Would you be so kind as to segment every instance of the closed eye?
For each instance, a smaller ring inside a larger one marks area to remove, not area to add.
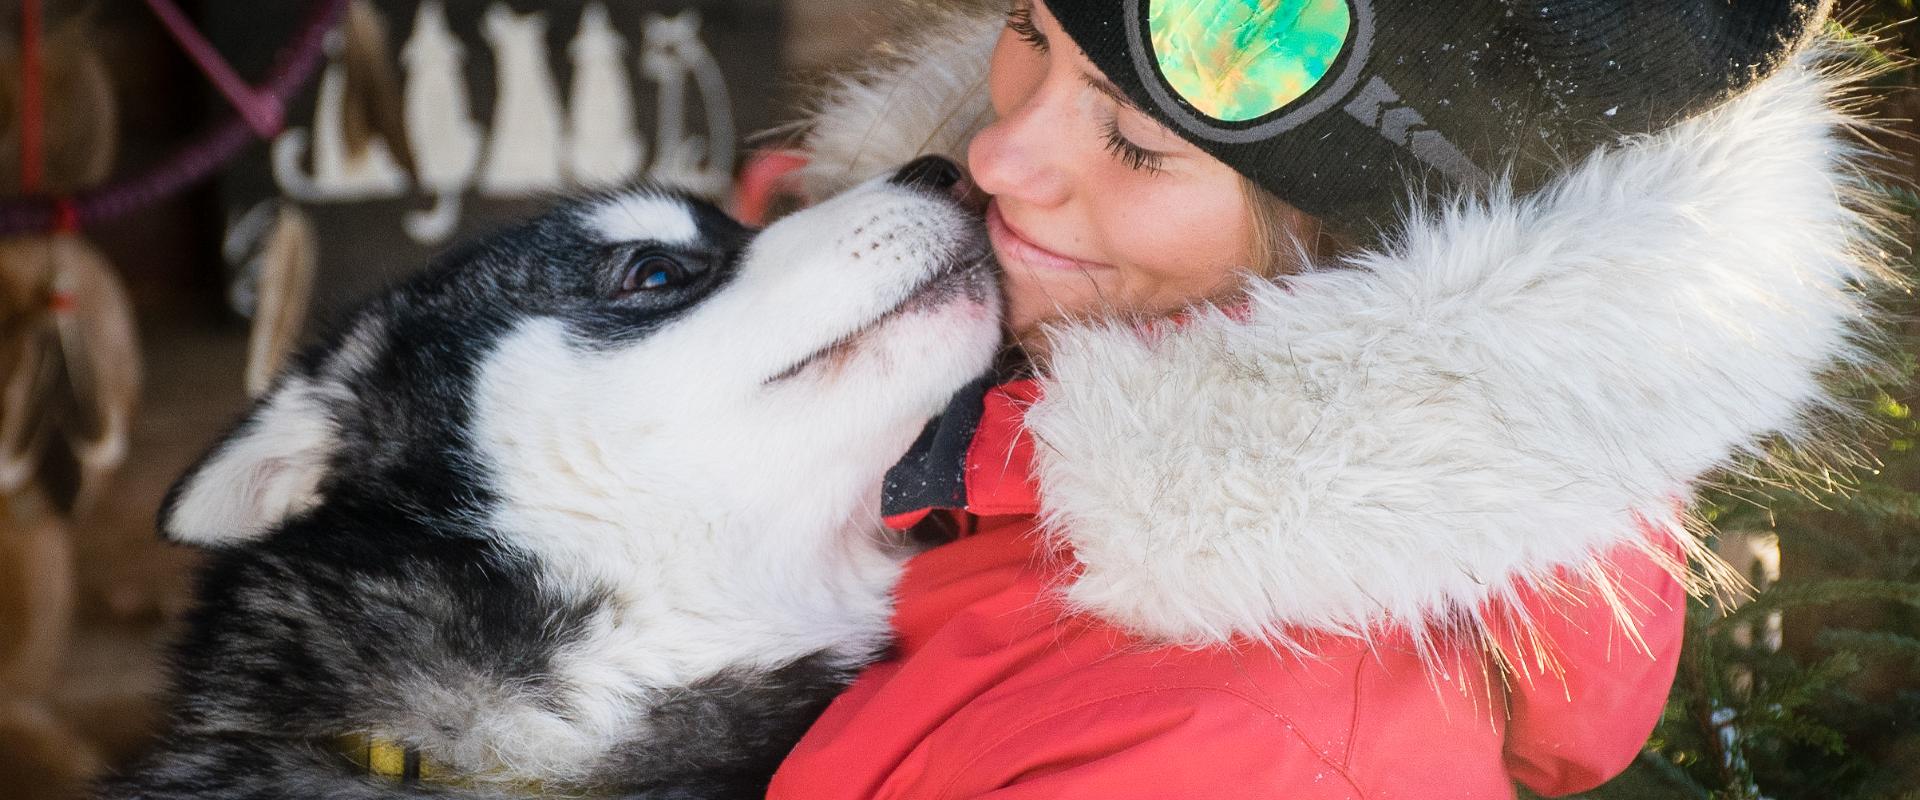
[[[1103,136],[1106,149],[1129,168],[1152,175],[1160,173],[1165,159],[1164,154],[1142,148],[1127,139],[1121,132],[1116,118],[1107,121],[1103,127]]]

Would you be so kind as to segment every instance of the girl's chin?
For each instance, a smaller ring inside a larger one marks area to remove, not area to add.
[[[1024,351],[1031,353],[1045,349],[1045,326],[1051,319],[1034,316],[1019,316],[1010,314],[1006,322],[1007,333],[1012,343]]]
[[[1024,340],[1031,334],[1036,335],[1044,325],[1073,317],[1086,317],[1094,304],[1085,300],[1088,294],[1097,302],[1102,293],[1088,286],[1084,277],[1074,282],[1037,280],[1031,275],[1020,276],[1009,270],[1006,283],[1006,325],[1016,338]],[[1070,283],[1078,285],[1048,285]]]

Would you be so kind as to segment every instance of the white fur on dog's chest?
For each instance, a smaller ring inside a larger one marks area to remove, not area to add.
[[[537,556],[546,590],[595,604],[569,640],[554,652],[540,692],[500,699],[460,698],[468,713],[457,735],[434,749],[465,774],[510,776],[511,780],[565,781],[585,779],[618,755],[618,747],[647,735],[651,709],[693,682],[743,668],[773,668],[826,651],[835,663],[855,665],[884,645],[890,608],[889,590],[898,575],[898,563],[870,548],[856,548],[842,564],[792,564],[785,581],[770,573],[760,592],[733,594],[720,590],[726,583],[698,573],[666,574],[649,568],[662,563],[687,563],[635,557],[648,548],[632,546],[634,530],[585,532],[596,525],[575,523],[564,540],[584,545],[578,549],[542,548]],[[761,569],[768,566],[712,560],[713,568]],[[613,544],[624,535],[627,547]]]
[[[650,679],[677,682],[738,663],[743,651],[777,664],[846,642],[847,624],[884,629],[899,561],[877,542],[877,514],[859,499],[877,502],[878,475],[835,466],[845,455],[821,456],[805,435],[780,433],[805,426],[803,418],[756,418],[676,396],[680,387],[647,381],[647,375],[678,371],[682,348],[660,347],[635,355],[610,355],[571,348],[560,326],[542,321],[508,336],[486,362],[475,420],[475,437],[501,501],[492,521],[505,543],[528,554],[549,582],[547,589],[574,598],[606,596],[610,615],[588,639],[607,642],[605,655]],[[640,438],[636,429],[657,446],[628,452],[603,443]],[[869,446],[904,450],[904,443],[880,442]]]
[[[782,468],[797,453],[744,454],[742,448],[778,445],[777,437],[741,429],[793,428],[790,420],[744,420],[719,409],[704,414],[670,385],[648,385],[647,375],[681,368],[653,360],[683,357],[679,348],[657,347],[639,355],[617,355],[574,348],[559,324],[534,322],[504,338],[483,367],[473,435],[500,502],[490,521],[503,543],[535,564],[545,593],[593,608],[577,631],[551,658],[552,693],[544,706],[517,703],[473,730],[488,741],[472,755],[524,775],[560,779],[591,769],[619,744],[633,740],[659,694],[741,667],[771,669],[824,652],[840,663],[856,664],[884,645],[900,561],[855,520],[872,517],[871,511],[847,505],[844,481],[875,481],[874,476]],[[603,443],[633,439],[637,427],[661,447],[626,453]]]

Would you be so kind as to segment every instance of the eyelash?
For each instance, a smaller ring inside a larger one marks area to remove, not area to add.
[[[1116,158],[1131,169],[1145,172],[1151,175],[1161,172],[1163,156],[1140,147],[1127,140],[1119,130],[1117,119],[1109,119],[1104,126],[1103,137],[1106,149]],[[1049,44],[1032,20],[1033,8],[1029,2],[1019,2],[1010,8],[1006,15],[1005,27],[1037,52],[1047,52]]]
[[[1038,51],[1045,53],[1048,49],[1048,41],[1033,22],[1032,16],[1033,12],[1032,6],[1026,2],[1016,3],[1007,13],[1005,26],[1029,46]]]
[[[1164,156],[1140,147],[1127,140],[1118,128],[1118,119],[1110,119],[1104,125],[1104,137],[1106,149],[1131,169],[1153,175],[1161,172]]]

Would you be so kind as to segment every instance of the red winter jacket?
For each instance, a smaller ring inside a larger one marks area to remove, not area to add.
[[[1663,706],[1679,653],[1685,595],[1676,581],[1639,551],[1625,547],[1611,555],[1623,585],[1631,586],[1639,643],[1616,623],[1607,603],[1577,588],[1550,601],[1528,596],[1564,676],[1532,675],[1507,685],[1474,648],[1447,653],[1448,676],[1432,675],[1406,640],[1314,639],[1299,653],[1246,644],[1195,649],[1157,645],[1062,606],[1052,594],[1072,556],[1050,548],[1034,528],[1037,502],[1027,479],[1032,441],[1019,427],[1021,411],[1037,388],[1028,380],[992,392],[967,461],[967,510],[979,515],[971,534],[913,559],[898,590],[896,655],[870,669],[830,707],[777,774],[769,797],[815,800],[866,798],[1481,798],[1510,796],[1513,779],[1546,796],[1586,790],[1620,772],[1642,747]]]
[[[1275,282],[1251,281],[1235,314],[1201,310],[1176,327],[1143,332],[1122,324],[1076,323],[1054,330],[1044,376],[994,392],[965,461],[970,534],[910,561],[898,593],[896,655],[866,671],[800,743],[771,785],[773,798],[1088,797],[1507,798],[1516,780],[1548,795],[1589,788],[1623,769],[1651,730],[1673,675],[1684,601],[1673,576],[1712,554],[1667,518],[1696,481],[1773,435],[1810,439],[1809,409],[1834,407],[1819,376],[1857,357],[1872,242],[1848,198],[1859,195],[1846,115],[1829,104],[1835,85],[1803,57],[1719,109],[1579,161],[1531,198],[1492,197],[1407,218],[1375,249]],[[1000,20],[958,17],[825,99],[807,137],[802,192],[819,198],[929,151],[954,156],[991,112],[979,87]]]

